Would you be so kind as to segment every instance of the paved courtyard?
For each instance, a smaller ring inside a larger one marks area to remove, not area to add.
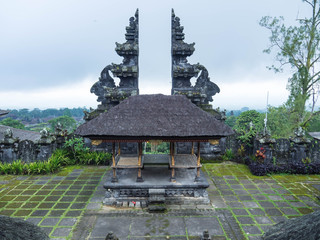
[[[171,205],[165,214],[150,214],[140,208],[129,207],[118,209],[106,207],[101,204],[104,193],[103,184],[106,179],[107,167],[70,167],[57,174],[40,176],[0,176],[0,214],[23,219],[39,226],[53,239],[104,239],[108,232],[113,231],[119,239],[198,239],[202,232],[208,229],[212,239],[258,239],[271,225],[288,218],[298,217],[319,209],[319,202],[317,198],[320,194],[320,175],[277,175],[258,177],[251,175],[246,166],[233,163],[223,163],[219,164],[204,164],[204,172],[206,172],[210,187],[208,191],[211,205]]]

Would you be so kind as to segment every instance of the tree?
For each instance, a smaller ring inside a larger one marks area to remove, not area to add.
[[[3,125],[19,129],[25,129],[24,123],[23,125],[21,122],[22,121],[11,119],[13,118],[5,118],[4,120],[0,121],[0,125]]]
[[[236,123],[237,117],[233,115],[231,115],[227,117],[225,123],[232,128],[234,127]]]
[[[307,131],[310,132],[320,132],[320,115],[318,115],[316,116],[310,120],[310,121],[307,127]]]
[[[263,52],[270,53],[273,48],[277,49],[276,60],[281,64],[277,67],[273,66],[269,69],[273,69],[277,72],[282,71],[284,66],[287,65],[293,70],[293,75],[288,81],[288,88],[290,95],[287,104],[295,114],[295,124],[305,128],[314,115],[319,114],[319,111],[315,111],[315,106],[320,84],[320,68],[319,64],[320,56],[320,31],[319,27],[320,21],[320,0],[301,0],[310,6],[312,12],[311,17],[307,18],[297,19],[297,25],[286,27],[283,22],[284,21],[283,17],[278,18],[274,17],[266,16],[261,19],[260,25],[270,30],[271,32],[270,41],[271,45]],[[307,114],[306,109],[306,105],[310,97],[312,102],[311,110],[311,114]]]
[[[264,115],[260,113],[255,110],[251,110],[243,112],[238,116],[235,126],[233,128],[238,134],[238,139],[244,144],[248,146],[252,146],[252,142],[253,138],[257,135],[258,132],[262,132],[263,128],[263,123]]]
[[[277,107],[269,107],[268,110],[268,129],[270,130],[272,138],[287,138],[292,135],[294,128],[293,120],[292,119],[290,109],[288,108],[284,105]]]
[[[263,129],[263,123],[264,115],[260,113],[255,110],[251,110],[243,112],[242,112],[238,117],[234,126],[234,129],[239,132],[241,131],[245,131],[247,130],[250,123],[252,122],[253,126],[254,125],[257,132],[261,132]]]
[[[58,117],[48,121],[51,127],[51,129],[53,132],[58,125],[58,123],[60,123],[63,129],[67,130],[69,132],[73,131],[76,127],[77,126],[77,122],[72,117],[68,116],[62,116]]]

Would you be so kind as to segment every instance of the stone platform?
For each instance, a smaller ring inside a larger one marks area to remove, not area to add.
[[[151,198],[154,199],[154,196],[161,198],[167,204],[206,204],[210,203],[206,189],[209,185],[202,171],[200,171],[200,180],[195,183],[196,169],[176,169],[176,182],[170,182],[171,171],[168,167],[159,165],[160,166],[145,166],[142,173],[143,182],[137,182],[137,169],[117,169],[118,182],[111,182],[112,172],[108,172],[107,179],[103,187],[107,190],[103,203],[107,205],[126,206],[131,204],[137,204],[142,207],[147,206]]]

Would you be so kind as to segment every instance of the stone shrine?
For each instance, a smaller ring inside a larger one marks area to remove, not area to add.
[[[97,101],[101,103],[96,110],[89,113],[85,111],[85,120],[89,120],[118,104],[127,97],[139,94],[138,82],[139,72],[138,66],[139,46],[139,13],[137,8],[135,15],[129,19],[129,26],[126,27],[126,32],[125,36],[126,42],[122,44],[116,42],[116,46],[115,50],[119,56],[124,58],[122,64],[111,64],[106,66],[102,71],[99,80],[91,87],[90,91],[99,97]],[[116,77],[120,78],[119,86],[116,86],[114,79],[110,76],[110,72]]]
[[[194,43],[189,44],[184,42],[184,35],[183,31],[184,27],[180,25],[180,18],[176,16],[172,8],[171,29],[171,39],[172,43],[171,47],[172,61],[172,86],[171,95],[185,95],[195,104],[200,107],[212,109],[212,106],[208,103],[214,100],[211,97],[220,92],[219,87],[214,83],[210,81],[209,75],[207,69],[202,65],[198,63],[196,64],[192,64],[188,63],[187,58],[191,56],[195,50]],[[198,77],[194,86],[192,86],[190,79],[193,77]]]

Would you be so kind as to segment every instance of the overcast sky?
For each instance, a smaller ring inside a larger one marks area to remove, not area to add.
[[[161,93],[170,95],[171,85],[171,8],[174,8],[176,15],[181,19],[187,43],[195,42],[195,53],[187,60],[192,64],[200,63],[208,69],[211,80],[220,87],[221,92],[214,96],[213,106],[228,109],[239,109],[243,107],[254,109],[265,109],[267,92],[269,90],[269,104],[277,106],[285,102],[288,96],[286,84],[291,71],[277,74],[265,68],[275,63],[273,55],[261,53],[268,45],[269,32],[258,24],[262,16],[283,16],[291,25],[297,17],[303,17],[307,13],[305,4],[300,0],[199,0],[195,1],[179,0],[163,0],[159,1],[145,0],[27,0],[0,0],[0,108],[28,108],[93,107],[97,107],[96,96],[90,93],[90,88],[97,80],[103,68],[111,63],[122,63],[122,58],[115,53],[115,42],[125,43],[124,33],[129,18],[134,15],[136,8],[139,8],[139,41],[140,46],[139,67],[140,71],[139,86],[141,94]]]

